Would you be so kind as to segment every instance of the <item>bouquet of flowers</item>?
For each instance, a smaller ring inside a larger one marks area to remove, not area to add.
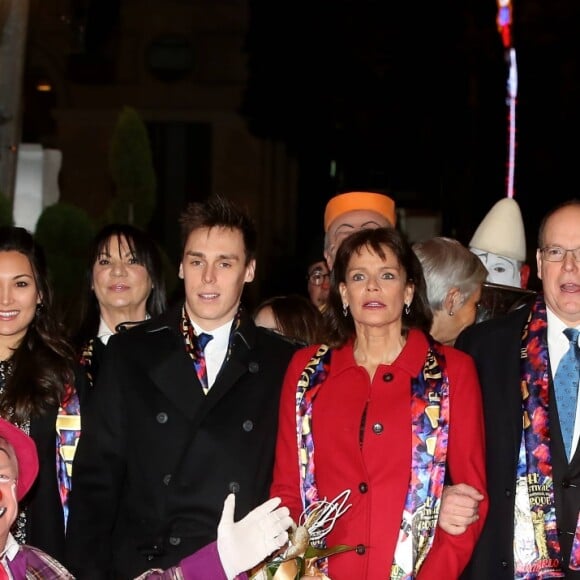
[[[250,580],[298,580],[305,574],[316,576],[329,580],[324,573],[324,564],[319,567],[319,560],[324,562],[327,557],[335,554],[353,550],[353,546],[339,545],[328,548],[324,547],[324,539],[333,528],[337,518],[347,511],[352,505],[346,503],[350,495],[350,490],[346,490],[331,501],[324,499],[314,502],[302,513],[299,519],[299,525],[294,527],[289,533],[289,542],[285,549],[260,566],[250,574]]]

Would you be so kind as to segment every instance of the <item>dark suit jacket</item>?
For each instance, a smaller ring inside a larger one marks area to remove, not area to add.
[[[461,578],[472,580],[514,580],[513,562],[514,508],[517,462],[521,436],[522,416],[520,382],[520,352],[522,331],[531,308],[525,306],[503,317],[482,322],[468,328],[458,337],[455,346],[471,354],[475,360],[482,388],[486,429],[487,477],[490,504],[486,522],[470,563]],[[573,536],[580,507],[580,452],[578,448],[570,464],[566,460],[558,418],[552,382],[550,377],[550,401],[549,408],[553,473],[557,520],[563,560],[568,566]],[[567,570],[566,579],[580,579],[580,573]]]
[[[39,473],[34,485],[20,505],[26,508],[26,543],[41,549],[56,559],[61,559],[64,555],[65,534],[64,529],[64,516],[58,488],[55,456],[57,406],[48,407],[44,415],[32,418],[30,424],[30,436],[36,443],[39,459]]]
[[[280,391],[286,367],[295,348],[284,340],[254,325],[250,317],[244,316],[236,334],[230,359],[226,361],[208,395],[204,395],[179,329],[181,304],[166,314],[110,339],[96,385],[84,415],[83,432],[75,459],[70,518],[67,533],[67,567],[80,578],[131,578],[152,567],[165,568],[178,563],[180,559],[215,539],[225,496],[231,491],[237,491],[236,520],[268,497],[272,473]]]

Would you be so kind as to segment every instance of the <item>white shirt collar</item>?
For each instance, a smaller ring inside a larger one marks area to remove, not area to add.
[[[6,559],[10,561],[14,560],[14,559],[18,553],[20,547],[11,533],[9,534],[6,541],[5,548],[2,554],[2,559]]]
[[[101,341],[105,345],[107,345],[108,341],[112,335],[117,334],[112,330],[110,329],[102,317],[101,317],[98,331],[97,336]],[[145,320],[150,319],[150,315],[146,314]]]
[[[547,321],[548,329],[548,344],[555,342],[558,343],[566,344],[566,351],[568,347],[567,344],[568,342],[563,332],[567,327],[549,308],[550,307],[546,306]]]
[[[569,342],[563,331],[568,327],[565,323],[558,318],[547,306],[546,308],[548,328],[547,336],[549,356],[551,370],[554,375],[562,358],[569,348]]]
[[[202,333],[210,334],[213,338],[209,344],[213,343],[216,344],[228,344],[229,340],[230,331],[233,319],[223,325],[211,331],[206,330],[193,321],[191,321],[195,331],[195,334],[198,335]]]
[[[107,344],[109,339],[115,332],[110,329],[102,317],[101,316],[97,336],[103,344]]]

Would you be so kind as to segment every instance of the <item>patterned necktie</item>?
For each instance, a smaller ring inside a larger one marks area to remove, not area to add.
[[[568,328],[563,331],[570,342],[570,347],[561,360],[554,378],[554,385],[562,435],[568,459],[570,462],[572,441],[575,421],[577,402],[578,387],[580,376],[580,355],[578,347],[578,337],[580,331],[574,328]]]
[[[208,384],[207,371],[204,350],[208,343],[214,338],[211,334],[201,333],[196,338],[196,348],[194,364],[196,372],[202,386],[204,394],[207,394],[209,389]]]

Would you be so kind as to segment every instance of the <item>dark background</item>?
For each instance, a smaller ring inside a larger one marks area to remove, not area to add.
[[[290,143],[302,162],[300,213],[308,227],[319,227],[320,208],[331,192],[362,187],[381,189],[394,195],[399,205],[443,211],[443,232],[467,242],[486,212],[506,193],[507,127],[506,89],[507,69],[503,46],[495,24],[496,4],[491,1],[388,2],[346,1],[299,3],[251,1],[252,18],[247,47],[250,58],[250,81],[243,111],[256,134],[281,137]],[[513,37],[518,59],[519,83],[515,196],[522,209],[532,247],[539,218],[553,203],[576,194],[579,115],[579,46],[580,2],[559,0],[547,2],[528,0],[514,3]],[[327,177],[331,159],[338,161],[336,179]]]
[[[401,209],[441,215],[441,234],[455,237],[466,244],[492,204],[506,195],[507,127],[506,85],[508,69],[496,21],[496,0],[395,2],[364,0],[206,0],[174,0],[161,4],[165,29],[171,30],[171,16],[180,5],[195,7],[198,29],[203,29],[203,18],[213,10],[224,14],[248,11],[249,25],[243,48],[249,78],[238,111],[254,135],[285,143],[298,162],[296,232],[275,233],[297,241],[291,249],[271,253],[262,263],[268,274],[264,294],[304,289],[304,261],[321,234],[324,205],[336,192],[366,188],[390,194]],[[536,231],[541,217],[554,204],[577,195],[580,82],[580,2],[576,0],[514,0],[513,35],[519,70],[515,195],[525,220],[529,262],[534,265]],[[60,94],[79,96],[79,87],[115,85],[116,51],[127,32],[138,36],[158,15],[151,2],[131,0],[65,0],[69,35],[82,37],[62,73]],[[203,197],[210,191],[211,139],[208,128],[198,124],[174,126],[166,120],[148,120],[159,184],[171,183],[172,187],[159,187],[161,208],[151,230],[165,246],[175,245],[172,214],[194,195]],[[23,140],[57,146],[54,136],[53,97],[28,91],[36,99],[48,99],[41,107],[31,97],[25,107]],[[187,145],[180,156],[168,155],[166,132],[178,133]],[[32,18],[29,46],[50,46],[51,36],[41,38]],[[170,95],[181,78],[160,78]],[[45,3],[33,0],[31,14],[50,11]],[[158,103],[142,97],[147,88],[140,89],[140,100],[151,112]],[[135,94],[124,95],[121,83],[116,94],[122,102],[131,102]],[[128,12],[140,21],[126,22]],[[287,212],[288,207],[277,207],[274,211]],[[30,69],[24,78],[35,78]]]

